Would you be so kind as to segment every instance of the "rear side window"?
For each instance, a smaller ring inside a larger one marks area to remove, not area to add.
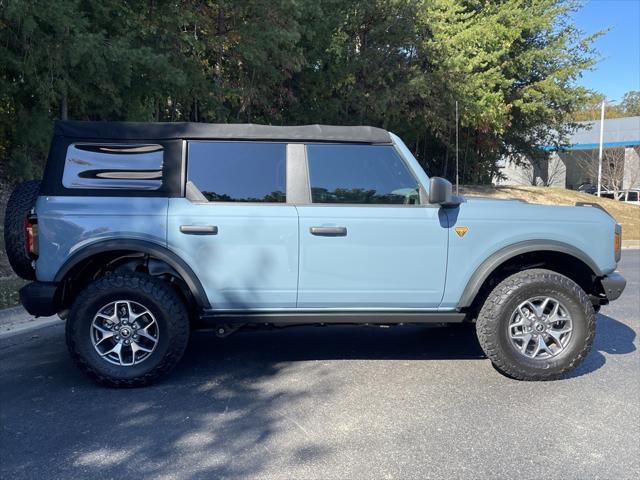
[[[341,145],[309,144],[307,150],[312,197],[313,203],[387,204],[419,204],[419,185],[403,161],[392,146],[382,145]]]
[[[62,182],[64,187],[70,189],[115,189],[138,190],[158,190],[162,185],[164,151],[161,145],[150,144],[120,145],[75,143],[68,146],[65,163]]]
[[[285,173],[286,169],[286,145],[282,143],[248,142],[189,142],[188,150],[187,173],[188,181],[192,182],[210,202],[267,202],[284,203],[286,199]]]

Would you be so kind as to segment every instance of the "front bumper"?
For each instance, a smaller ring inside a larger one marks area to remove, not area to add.
[[[58,284],[54,283],[36,281],[28,284],[19,290],[20,301],[27,312],[35,316],[50,316],[60,312],[61,306],[58,291]]]
[[[616,271],[606,276],[601,279],[601,283],[606,297],[608,301],[612,301],[618,299],[621,295],[626,285],[626,281],[623,276]]]

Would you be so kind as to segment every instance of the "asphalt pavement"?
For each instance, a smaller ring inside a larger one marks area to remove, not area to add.
[[[459,478],[640,479],[640,357],[637,344],[640,327],[640,250],[627,250],[619,267],[629,284],[621,299],[600,311],[594,348],[584,363],[566,380],[539,383],[519,382],[500,375],[482,353],[471,327],[311,327],[238,333],[221,340],[209,332],[195,333],[184,360],[169,378],[155,386],[132,390],[107,389],[89,382],[72,364],[65,350],[63,322],[0,339],[0,478],[7,479],[165,478],[170,479],[258,478],[271,479],[390,479]]]

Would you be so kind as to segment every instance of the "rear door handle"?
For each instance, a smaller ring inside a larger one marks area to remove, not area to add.
[[[181,225],[179,231],[185,234],[204,235],[218,235],[218,227],[213,225]]]
[[[317,227],[310,227],[310,232],[312,235],[323,236],[347,236],[347,227]]]

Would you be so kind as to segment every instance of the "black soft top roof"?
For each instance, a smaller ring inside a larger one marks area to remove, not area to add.
[[[294,126],[273,126],[253,124],[216,124],[181,122],[177,123],[161,122],[122,122],[56,121],[54,135],[77,139],[134,140],[196,139],[243,140],[344,142],[367,143],[391,143],[390,133],[385,130],[367,126],[338,126],[316,125]]]

